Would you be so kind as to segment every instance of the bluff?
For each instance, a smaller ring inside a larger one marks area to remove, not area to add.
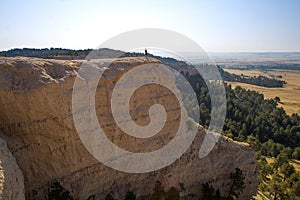
[[[205,135],[205,130],[199,128],[197,136],[187,151],[171,165],[157,171],[146,173],[128,173],[115,170],[106,166],[94,158],[87,150],[82,143],[75,128],[72,111],[72,95],[74,82],[82,61],[78,60],[63,60],[15,57],[15,58],[0,58],[0,137],[7,142],[8,147],[15,159],[22,174],[16,174],[19,180],[24,180],[26,199],[46,199],[49,187],[53,182],[58,181],[76,199],[103,199],[108,192],[113,191],[118,198],[122,199],[128,190],[133,191],[139,197],[150,197],[155,181],[160,180],[166,188],[173,186],[180,190],[181,197],[201,193],[201,184],[207,182],[219,189],[222,195],[228,194],[231,185],[230,174],[237,167],[244,171],[246,187],[239,199],[250,199],[256,192],[258,184],[255,153],[248,145],[240,143],[221,137],[209,155],[201,159],[197,156]],[[130,106],[130,112],[135,122],[140,125],[146,125],[149,121],[148,111],[151,104],[160,103],[165,107],[168,120],[160,133],[149,141],[132,137],[125,134],[118,128],[111,113],[110,98],[114,87],[123,74],[136,66],[147,63],[160,64],[159,60],[143,57],[119,58],[110,65],[106,65],[112,59],[103,59],[99,60],[107,69],[99,81],[95,98],[95,106],[98,120],[110,141],[122,148],[134,152],[145,152],[158,149],[167,144],[171,141],[177,128],[180,107],[170,92],[156,85],[150,85],[138,88],[143,94],[133,94]],[[183,182],[185,190],[180,189]]]
[[[5,141],[1,139],[0,140],[0,199],[10,199],[21,200],[25,198],[24,193],[24,184],[23,175],[18,166],[16,160],[12,154],[7,147],[7,145]]]

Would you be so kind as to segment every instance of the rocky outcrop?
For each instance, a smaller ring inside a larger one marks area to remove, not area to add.
[[[20,58],[0,58],[0,136],[7,141],[9,149],[15,157],[24,176],[26,199],[45,199],[50,185],[54,181],[59,181],[71,194],[75,199],[102,199],[109,191],[114,191],[117,197],[123,198],[127,190],[133,191],[139,196],[149,196],[156,180],[160,180],[166,187],[178,187],[182,182],[186,190],[181,192],[181,195],[194,194],[199,194],[202,183],[207,182],[220,189],[222,195],[227,195],[231,183],[229,177],[237,166],[245,172],[246,187],[240,199],[249,199],[255,194],[258,183],[255,155],[249,146],[229,140],[222,136],[208,156],[199,160],[198,153],[205,135],[204,130],[199,130],[195,140],[182,157],[169,166],[157,171],[146,173],[126,173],[109,168],[95,159],[82,144],[75,128],[72,113],[72,96],[73,86],[77,72],[82,61],[51,60],[19,57]],[[110,98],[112,94],[112,89],[124,73],[138,65],[146,63],[161,63],[155,59],[136,57],[118,59],[111,66],[107,66],[111,59],[98,60],[101,65],[108,67],[99,82],[95,99],[97,117],[107,136],[113,143],[128,151],[137,152],[145,152],[158,149],[167,144],[171,141],[178,127],[179,114],[180,106],[169,91],[154,85],[150,85],[139,88],[143,95],[134,94],[130,105],[132,117],[138,125],[146,125],[149,121],[148,110],[150,105],[158,102],[166,108],[168,120],[163,130],[149,141],[134,138],[123,133],[116,125],[111,114]],[[143,101],[143,106],[138,102]]]
[[[0,199],[11,200],[23,200],[25,199],[25,195],[24,184],[23,175],[18,166],[16,160],[12,154],[7,147],[7,145],[5,141],[1,139],[0,140]]]

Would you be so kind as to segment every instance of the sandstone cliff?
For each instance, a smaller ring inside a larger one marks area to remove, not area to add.
[[[77,199],[86,199],[90,198],[101,199],[111,190],[115,191],[116,196],[122,198],[128,190],[134,191],[139,196],[149,196],[156,180],[161,180],[166,187],[174,186],[179,188],[179,183],[183,183],[186,189],[181,195],[197,194],[201,191],[200,187],[202,183],[207,182],[221,190],[221,194],[227,195],[230,185],[229,175],[237,166],[244,171],[246,178],[246,187],[240,199],[249,199],[255,194],[258,183],[255,154],[247,145],[228,140],[222,136],[207,158],[199,159],[198,152],[205,135],[204,130],[200,130],[191,146],[182,157],[169,166],[157,171],[141,174],[134,174],[117,171],[107,167],[95,159],[84,147],[75,129],[72,114],[72,89],[81,61],[50,60],[18,57],[20,58],[1,58],[0,63],[0,137],[7,141],[8,146],[15,158],[24,176],[26,199],[45,199],[51,182],[58,181]],[[177,127],[179,105],[174,101],[170,92],[152,85],[139,88],[144,95],[135,94],[131,102],[131,113],[137,124],[144,125],[149,122],[149,117],[144,114],[153,103],[159,102],[166,107],[168,120],[164,128],[157,137],[152,138],[150,142],[143,139],[137,139],[124,134],[116,125],[111,114],[110,105],[110,99],[114,85],[127,70],[144,63],[160,63],[156,59],[134,58],[121,58],[111,65],[99,82],[95,99],[97,116],[101,125],[107,134],[108,138],[121,148],[135,152],[141,152],[158,149],[166,144],[172,139]],[[103,66],[112,60],[102,59]],[[142,101],[148,106],[141,106],[138,101]]]
[[[24,184],[23,175],[19,168],[15,159],[10,151],[8,150],[6,142],[4,140],[0,139],[0,199],[11,200],[21,200],[25,199],[25,195]]]

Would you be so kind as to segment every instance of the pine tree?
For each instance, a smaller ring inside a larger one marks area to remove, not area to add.
[[[51,186],[48,192],[48,199],[51,200],[70,200],[74,199],[70,196],[70,192],[68,191],[64,188],[62,186],[59,182],[53,182],[51,185]]]
[[[230,175],[230,179],[232,180],[232,184],[230,188],[230,192],[229,193],[228,198],[232,196],[236,197],[237,198],[244,189],[245,187],[245,181],[244,183],[245,176],[243,174],[242,170],[238,168],[235,168],[235,172],[232,172]]]
[[[124,200],[136,200],[136,195],[131,191],[127,191],[126,195]]]

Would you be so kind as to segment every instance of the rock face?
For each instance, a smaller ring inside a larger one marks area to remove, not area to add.
[[[7,145],[5,141],[1,139],[0,140],[0,199],[11,200],[24,200],[25,198],[24,181],[22,172],[20,170],[14,157],[7,147]]]
[[[16,159],[24,177],[26,199],[46,199],[48,190],[52,182],[57,181],[76,199],[103,199],[108,192],[114,191],[116,197],[123,198],[128,189],[140,196],[150,196],[155,181],[159,180],[167,187],[174,186],[180,190],[180,184],[184,183],[185,191],[181,191],[181,196],[192,194],[198,195],[201,191],[201,184],[207,182],[220,190],[222,195],[228,195],[231,182],[229,178],[230,174],[237,167],[244,171],[246,187],[240,199],[250,199],[256,192],[258,183],[255,154],[248,145],[235,142],[221,137],[215,147],[205,158],[199,159],[198,152],[206,132],[200,128],[192,144],[182,157],[169,166],[157,171],[146,173],[127,173],[115,170],[106,166],[95,159],[83,145],[75,128],[72,112],[72,96],[73,86],[81,61],[50,60],[30,58],[1,58],[0,65],[0,136],[7,141],[8,147]],[[136,124],[143,126],[149,124],[148,108],[155,103],[163,104],[167,112],[167,123],[160,133],[149,141],[134,138],[123,133],[115,123],[111,114],[110,98],[115,85],[123,74],[138,65],[146,63],[160,63],[156,59],[140,58],[124,58],[116,60],[110,67],[106,64],[112,61],[108,59],[98,60],[101,65],[108,67],[99,81],[95,98],[95,106],[98,120],[110,141],[122,148],[134,152],[145,152],[158,149],[167,144],[171,141],[178,127],[180,105],[174,99],[171,92],[156,85],[149,85],[139,88],[144,95],[134,94],[130,102],[130,113]]]

